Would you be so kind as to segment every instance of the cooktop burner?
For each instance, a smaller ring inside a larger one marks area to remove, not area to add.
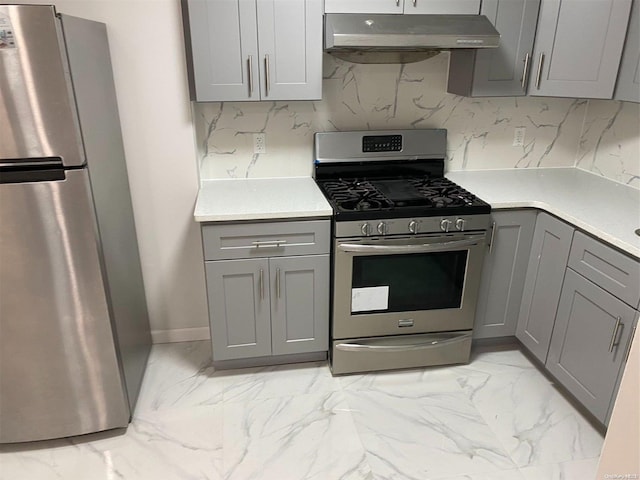
[[[391,213],[395,216],[403,216],[404,211],[410,216],[418,214],[423,215],[457,214],[468,213],[485,213],[472,211],[484,208],[486,204],[464,189],[446,178],[415,177],[414,178],[336,179],[317,181],[338,215],[363,213],[369,218],[387,216]],[[357,218],[365,218],[361,214]],[[455,208],[455,212],[449,211]]]
[[[411,130],[336,132],[321,132],[315,134],[314,178],[333,207],[335,221],[365,220],[446,216],[481,215],[490,213],[491,206],[443,176],[446,154],[446,131],[441,129],[417,129]]]

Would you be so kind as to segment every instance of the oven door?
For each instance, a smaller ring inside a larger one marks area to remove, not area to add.
[[[335,242],[332,333],[334,339],[464,330],[472,330],[485,247],[486,233],[471,233],[441,234],[404,237],[382,237],[339,239]]]

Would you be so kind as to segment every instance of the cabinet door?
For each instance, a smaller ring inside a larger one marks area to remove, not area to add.
[[[329,255],[315,255],[311,256],[273,258],[269,259],[271,294],[272,349],[274,355],[328,351],[329,318]]]
[[[374,14],[403,13],[403,8],[404,0],[325,0],[325,13],[369,13]]]
[[[558,303],[572,240],[573,228],[561,221],[544,213],[539,212],[534,233],[518,322],[516,336],[540,361],[545,362],[554,325]]]
[[[478,14],[480,10],[480,0],[404,0],[404,14]]]
[[[472,50],[468,49],[452,50],[450,60],[448,91],[456,94],[476,97],[489,96],[522,96],[526,94],[526,83],[531,65],[531,59],[539,8],[540,0],[483,0],[481,14],[486,15],[500,33],[500,44],[499,48]]]
[[[226,101],[259,100],[259,92],[257,87],[260,82],[258,67],[258,51],[255,0],[183,0],[183,17],[185,28],[191,99],[197,101]]]
[[[616,89],[614,98],[618,100],[640,102],[640,0],[635,0],[632,7],[627,35],[620,67],[617,80]]]
[[[237,260],[206,262],[206,278],[214,361],[265,356],[271,354],[271,340],[268,259],[248,259],[246,260]]]
[[[529,91],[530,95],[549,96],[559,96],[579,98],[612,98],[629,18],[631,0],[542,0],[537,30],[532,71],[533,75]]]
[[[620,368],[623,363],[634,322],[635,311],[621,301],[568,268],[566,275],[546,367],[585,407],[604,423],[614,391]]]
[[[473,336],[477,338],[488,338],[514,335],[519,312],[536,217],[535,211],[507,211],[492,213],[494,223],[491,249],[485,258],[480,289]]]
[[[260,89],[262,100],[321,100],[322,82],[322,0],[259,0],[257,4],[258,34],[261,76]]]

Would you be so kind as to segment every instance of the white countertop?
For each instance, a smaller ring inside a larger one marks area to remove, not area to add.
[[[640,190],[609,180],[597,175],[574,168],[551,168],[549,169],[520,169],[448,172],[446,176],[483,200],[491,204],[493,209],[522,208],[530,207],[544,210],[640,259],[640,238],[633,230],[640,228]]]
[[[206,180],[202,182],[198,195],[194,214],[195,220],[199,222],[234,221],[276,219],[311,217],[327,217],[332,215],[333,210],[311,177],[291,177],[289,178],[236,179]]]

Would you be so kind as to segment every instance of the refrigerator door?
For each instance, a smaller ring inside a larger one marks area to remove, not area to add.
[[[8,443],[62,437],[127,426],[130,414],[111,324],[101,264],[100,246],[96,234],[96,224],[86,168],[62,171],[65,180],[54,180],[61,172],[52,172],[50,181],[40,176],[37,181],[0,175],[0,443]]]
[[[61,30],[53,7],[36,5],[10,5],[0,7],[0,126],[0,159],[18,159],[60,157],[65,166],[76,166],[84,164],[84,155],[68,70]]]

